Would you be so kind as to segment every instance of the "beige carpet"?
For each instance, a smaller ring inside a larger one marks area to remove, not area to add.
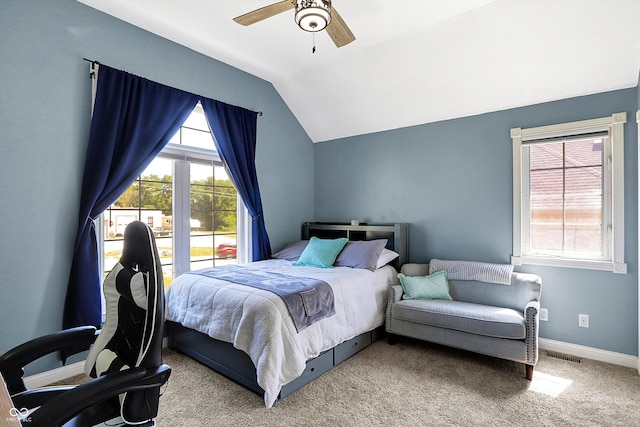
[[[525,379],[523,365],[422,342],[402,340],[392,347],[382,339],[269,409],[265,408],[261,397],[182,354],[170,351],[165,352],[164,362],[172,366],[173,371],[160,402],[160,411],[157,421],[158,426],[465,426],[640,426],[640,375],[632,369],[584,359],[579,363],[549,356],[542,350],[532,383]]]

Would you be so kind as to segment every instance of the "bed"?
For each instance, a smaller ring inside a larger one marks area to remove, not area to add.
[[[268,408],[372,343],[382,334],[388,287],[398,283],[397,274],[401,265],[407,262],[408,251],[407,224],[352,225],[348,224],[308,222],[303,224],[301,236],[303,241],[316,238],[325,239],[346,238],[353,249],[363,241],[386,239],[385,253],[391,250],[399,255],[387,265],[371,269],[342,266],[327,268],[293,265],[297,261],[284,257],[261,261],[230,268],[266,277],[267,281],[279,274],[293,282],[313,278],[329,285],[332,290],[335,314],[321,317],[312,324],[301,326],[285,300],[274,293],[260,288],[230,281],[226,277],[202,271],[188,272],[176,278],[167,292],[167,308],[166,312],[169,347],[182,352],[264,397],[265,404]]]

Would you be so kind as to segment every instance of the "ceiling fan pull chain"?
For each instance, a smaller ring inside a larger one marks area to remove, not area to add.
[[[315,53],[316,51],[315,37],[315,33],[316,32],[312,33],[313,41],[312,53]]]

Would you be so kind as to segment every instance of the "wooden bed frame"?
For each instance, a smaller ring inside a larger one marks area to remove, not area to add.
[[[235,348],[229,343],[211,338],[207,335],[168,320],[166,323],[168,335],[169,348],[177,350],[187,355],[262,396],[265,391],[258,385],[255,366],[248,355],[244,352]],[[323,238],[347,237],[351,240],[361,240],[388,239],[387,247],[400,255],[393,264],[399,272],[399,267],[408,261],[408,223],[389,224],[355,225],[336,223],[306,222],[302,228],[302,239],[308,239],[312,236]],[[283,386],[278,397],[278,401],[296,391],[377,340],[384,332],[384,325],[346,341],[312,359],[308,360],[304,371],[298,378]]]

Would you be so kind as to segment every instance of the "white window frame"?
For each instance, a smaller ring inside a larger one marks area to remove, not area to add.
[[[512,265],[540,265],[611,271],[614,273],[627,274],[627,265],[624,260],[624,125],[626,121],[626,112],[620,112],[607,117],[525,129],[513,127],[510,131],[513,148],[513,253],[511,259]],[[603,218],[607,235],[605,249],[605,259],[599,260],[592,259],[570,258],[563,256],[549,256],[529,253],[528,234],[530,218],[529,214],[528,189],[528,142],[544,139],[568,137],[603,131],[609,133],[609,151],[605,151],[603,170],[605,174],[605,206],[603,212]],[[608,193],[607,188],[612,189]]]
[[[179,182],[190,183],[190,162],[200,163],[223,164],[216,151],[169,143],[157,156],[174,160],[173,199],[173,209],[174,215],[173,232],[174,246],[173,258],[174,278],[190,270],[191,259],[189,254],[190,242],[190,199],[187,185],[183,186],[175,185]],[[239,194],[237,200],[237,227],[236,231],[237,245],[237,263],[245,263],[250,261],[251,224],[248,212]],[[181,224],[175,222],[175,218],[184,218]]]
[[[190,225],[189,220],[190,216],[189,189],[175,185],[180,178],[190,183],[190,171],[189,167],[191,162],[221,163],[221,159],[215,150],[209,150],[169,143],[158,155],[159,158],[166,158],[174,160],[173,199],[173,206],[174,220],[178,218],[188,218],[181,225],[174,222],[173,245],[173,261],[174,278],[190,270]],[[251,261],[251,218],[239,194],[237,200],[237,263],[245,263]],[[96,231],[99,241],[98,247],[99,265],[99,271],[104,272],[104,213],[95,222]],[[182,227],[181,232],[176,231],[176,227]]]

